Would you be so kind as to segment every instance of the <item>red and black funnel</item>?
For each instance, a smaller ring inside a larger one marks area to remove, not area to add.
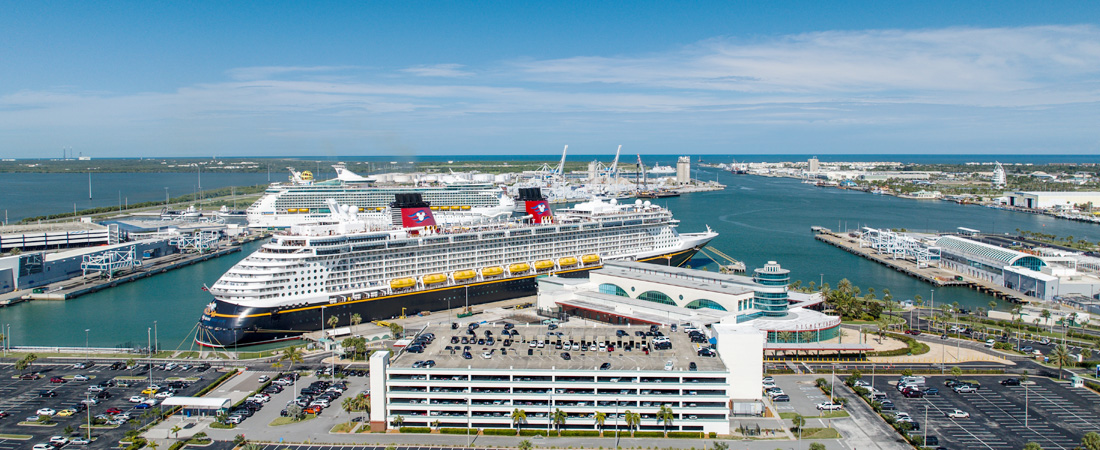
[[[423,201],[420,193],[399,193],[395,195],[395,201],[390,205],[393,212],[393,221],[394,225],[400,225],[407,228],[414,227],[424,227],[435,226],[436,223],[428,202]]]
[[[523,205],[525,214],[530,215],[532,223],[548,223],[552,221],[553,215],[547,200],[541,193],[540,188],[523,188],[519,189],[519,194],[518,203]]]

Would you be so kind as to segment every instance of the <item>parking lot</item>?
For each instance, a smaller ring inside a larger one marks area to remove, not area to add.
[[[59,412],[68,408],[76,407],[84,400],[97,395],[88,391],[88,386],[104,384],[119,377],[128,377],[132,373],[128,370],[111,370],[110,363],[104,364],[100,363],[85,369],[74,369],[71,364],[35,364],[27,371],[40,373],[42,377],[36,380],[24,380],[18,378],[19,373],[10,366],[0,367],[0,410],[9,415],[0,419],[0,434],[33,435],[32,439],[26,441],[0,440],[0,450],[11,448],[29,448],[36,443],[45,442],[52,436],[65,435],[64,429],[71,426],[75,431],[72,437],[87,436],[87,430],[79,427],[87,424],[89,411],[83,410],[69,416],[54,415],[52,419],[57,425],[48,427],[19,425],[18,423],[35,416],[40,409],[49,408]],[[105,387],[110,396],[89,407],[92,416],[103,415],[109,408],[116,408],[124,412],[130,412],[133,418],[138,419],[144,410],[135,409],[135,403],[129,403],[129,397],[139,394],[150,383],[146,380],[128,382],[129,386]],[[171,371],[153,371],[153,382],[165,386],[175,378],[193,378],[197,381],[180,390],[177,395],[192,395],[217,378],[219,374],[210,369],[198,373],[194,368],[185,371],[178,368]],[[101,448],[104,441],[114,443],[123,437],[131,425],[125,424],[113,429],[96,428],[92,434],[99,442],[93,447]],[[133,376],[149,376],[149,371],[134,369]],[[72,381],[72,377],[79,374],[89,377],[89,381]],[[50,382],[56,376],[69,381],[62,383]]]
[[[816,407],[820,403],[829,402],[829,396],[824,394],[820,389],[815,386],[814,382],[818,376],[797,376],[786,375],[774,377],[777,386],[781,388],[790,398],[790,402],[774,402],[775,407],[779,413],[796,413],[806,417],[818,416],[822,414]],[[826,375],[826,380],[830,377]],[[837,381],[842,380],[838,377]]]
[[[349,413],[341,409],[343,399],[368,391],[369,376],[348,376],[341,379],[348,386],[343,395],[336,399],[315,418],[310,420],[274,427],[268,425],[280,416],[280,412],[294,399],[296,394],[319,379],[315,374],[300,377],[296,387],[292,385],[287,386],[280,392],[271,394],[268,401],[250,417],[245,418],[232,429],[206,429],[206,433],[213,438],[229,440],[239,434],[266,440],[304,441],[315,437],[318,433],[325,435],[334,425],[354,420],[362,420],[365,415],[361,412]],[[246,374],[251,382],[261,375],[275,376],[275,372],[257,372],[251,371]]]
[[[952,449],[970,448],[979,449],[1020,449],[1028,442],[1038,442],[1043,448],[1069,450],[1079,445],[1081,436],[1090,431],[1100,431],[1100,408],[1094,394],[1083,389],[1070,388],[1068,384],[1041,377],[1031,377],[1026,386],[1002,386],[999,382],[1009,376],[966,376],[962,378],[979,380],[981,387],[976,392],[959,394],[943,384],[952,377],[928,376],[925,387],[938,389],[940,393],[919,398],[906,398],[896,388],[896,377],[878,377],[874,386],[888,395],[899,411],[909,413],[922,429],[911,433],[919,435],[926,432],[939,439],[939,445]],[[971,417],[954,419],[946,415],[956,409],[969,413]]]

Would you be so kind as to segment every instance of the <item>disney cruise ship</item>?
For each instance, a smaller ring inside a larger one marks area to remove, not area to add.
[[[295,225],[322,222],[330,219],[331,213],[326,201],[333,198],[339,205],[349,205],[358,209],[358,213],[366,218],[381,217],[396,194],[419,192],[437,213],[448,217],[448,222],[476,220],[486,217],[501,217],[509,215],[514,207],[511,199],[491,184],[477,183],[464,183],[435,186],[377,186],[372,178],[363,177],[350,171],[342,164],[332,165],[338,178],[316,182],[309,171],[297,172],[292,169],[289,183],[274,183],[266,189],[264,195],[245,210],[249,228],[288,228]]]
[[[333,214],[328,222],[296,226],[274,237],[223,275],[209,290],[214,298],[203,312],[196,341],[203,346],[218,347],[291,339],[326,326],[333,316],[341,327],[349,325],[354,313],[364,322],[415,313],[490,302],[536,294],[536,277],[547,275],[583,276],[606,260],[652,261],[659,264],[682,265],[718,234],[710,231],[680,234],[670,211],[647,202],[619,204],[614,200],[594,199],[553,213],[538,187],[520,190],[514,217],[458,226],[437,225],[430,206],[418,193],[398,194],[388,210],[392,219],[388,224],[359,220],[354,209],[328,201]]]

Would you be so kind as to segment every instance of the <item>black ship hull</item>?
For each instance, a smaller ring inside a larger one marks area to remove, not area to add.
[[[388,296],[326,304],[318,304],[272,308],[251,308],[217,300],[204,313],[200,322],[196,342],[202,346],[222,348],[294,339],[305,333],[328,327],[328,322],[334,315],[338,320],[337,327],[350,325],[352,314],[358,314],[362,322],[391,319],[403,315],[413,315],[423,311],[437,311],[512,299],[537,294],[537,275],[474,282],[435,289],[393,294]],[[698,249],[692,248],[671,254],[648,258],[643,261],[661,265],[681,266],[691,259]],[[602,266],[594,266],[558,272],[554,275],[566,277],[587,277],[587,272]]]

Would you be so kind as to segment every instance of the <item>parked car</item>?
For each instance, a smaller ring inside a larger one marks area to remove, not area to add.
[[[843,405],[839,403],[834,403],[826,402],[817,405],[817,410],[839,410],[843,409]]]
[[[786,394],[780,394],[773,397],[772,396],[772,401],[775,402],[788,402],[790,401],[790,397]]]
[[[977,389],[970,385],[966,384],[960,384],[953,388],[956,393],[971,393],[976,391]]]
[[[1009,378],[1000,381],[1000,384],[1004,386],[1019,386],[1021,383],[1020,379],[1016,378]]]
[[[88,381],[91,379],[87,376],[82,374],[78,374],[78,375],[73,376],[73,380],[76,381]]]
[[[40,416],[44,415],[48,416],[52,416],[56,415],[57,411],[53,409],[49,408],[41,408],[36,411],[36,415]]]

